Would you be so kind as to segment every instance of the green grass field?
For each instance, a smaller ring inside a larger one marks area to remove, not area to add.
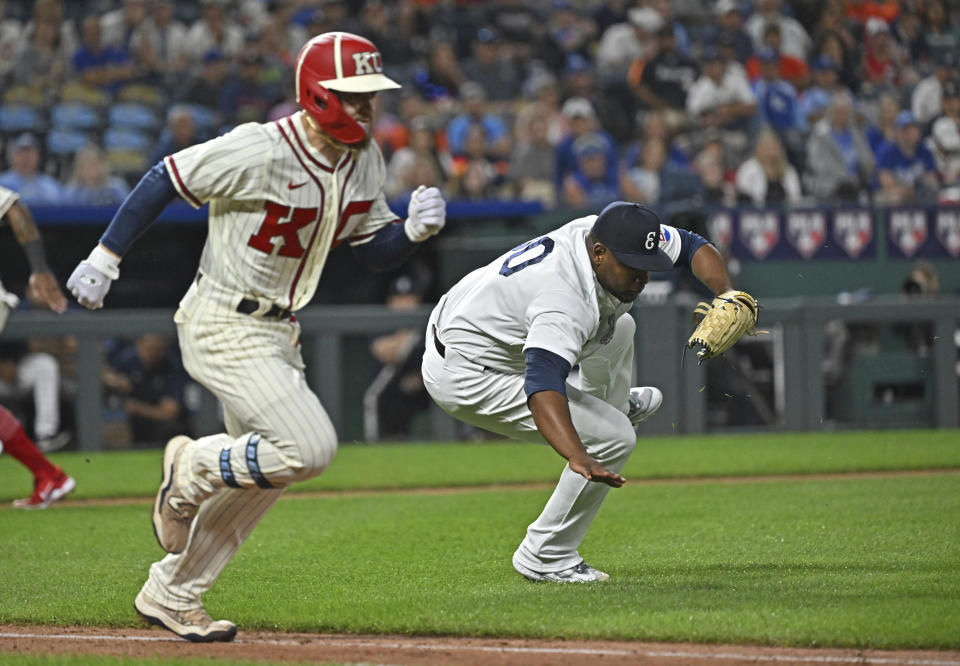
[[[511,571],[510,556],[548,496],[550,489],[481,488],[441,494],[415,492],[420,487],[530,483],[555,480],[562,463],[548,447],[513,443],[347,446],[325,475],[298,486],[270,512],[204,600],[212,615],[231,618],[244,630],[591,638],[882,648],[960,648],[960,474],[879,478],[759,480],[728,483],[694,477],[960,468],[960,431],[889,431],[885,432],[644,439],[624,474],[630,479],[677,478],[670,484],[630,484],[612,492],[580,551],[589,562],[613,575],[611,582],[588,586],[530,584]],[[74,498],[143,497],[144,503],[62,506],[42,512],[0,511],[0,623],[117,626],[140,626],[131,605],[151,563],[162,556],[151,531],[147,499],[157,490],[160,451],[58,455],[53,458],[79,480]],[[0,502],[28,492],[30,475],[7,457],[0,458]],[[296,491],[407,488],[409,492],[316,497]]]

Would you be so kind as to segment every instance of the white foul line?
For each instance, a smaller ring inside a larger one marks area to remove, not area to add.
[[[513,647],[509,646],[480,646],[348,640],[327,640],[310,638],[307,644],[297,640],[269,639],[258,640],[242,639],[233,642],[240,644],[266,644],[339,648],[360,648],[504,653],[560,654],[600,656],[751,661],[759,664],[765,661],[795,663],[862,664],[901,664],[907,666],[960,666],[960,661],[950,660],[858,656],[810,656],[771,653],[746,654],[729,652],[705,653],[665,650]],[[0,639],[9,638],[124,641],[139,642],[182,642],[182,639],[170,637],[61,634],[0,633]]]

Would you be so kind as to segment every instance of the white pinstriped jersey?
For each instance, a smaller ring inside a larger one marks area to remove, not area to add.
[[[306,305],[313,296],[329,250],[344,241],[354,245],[369,241],[377,230],[398,219],[388,208],[383,193],[386,166],[375,142],[362,151],[346,151],[337,164],[332,166],[308,143],[300,112],[270,123],[241,125],[227,134],[166,157],[164,161],[171,180],[180,195],[196,208],[210,201],[208,237],[199,263],[202,274],[225,289],[296,311]]]
[[[18,194],[14,191],[4,187],[0,186],[0,217],[1,219],[18,199]]]
[[[572,365],[594,353],[600,345],[608,342],[618,318],[632,307],[632,303],[624,303],[605,290],[596,279],[584,239],[598,216],[592,215],[571,222],[547,234],[514,248],[487,265],[468,274],[449,291],[438,305],[437,326],[442,343],[475,363],[504,372],[523,372],[525,368],[524,350],[533,347],[545,349],[559,355]],[[660,248],[676,263],[681,253],[681,240],[675,228],[661,224]]]

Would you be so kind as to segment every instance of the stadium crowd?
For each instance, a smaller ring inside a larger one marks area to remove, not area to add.
[[[404,84],[400,92],[380,94],[375,133],[388,165],[388,196],[402,198],[418,183],[440,186],[453,199],[511,198],[541,201],[546,207],[597,208],[617,198],[661,205],[699,200],[708,205],[772,205],[829,200],[890,203],[960,197],[960,93],[958,89],[959,16],[942,0],[755,0],[521,1],[351,0],[89,0],[85,2],[0,0],[1,184],[19,192],[26,204],[117,204],[145,170],[164,155],[243,123],[283,117],[296,109],[290,69],[302,44],[312,35],[335,29],[363,34],[380,46],[387,74]]]

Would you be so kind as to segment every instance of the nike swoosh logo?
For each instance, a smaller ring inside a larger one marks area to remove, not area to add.
[[[307,184],[308,180],[303,182],[295,185],[293,182],[289,182],[287,186],[289,190],[293,190],[303,186]]]

